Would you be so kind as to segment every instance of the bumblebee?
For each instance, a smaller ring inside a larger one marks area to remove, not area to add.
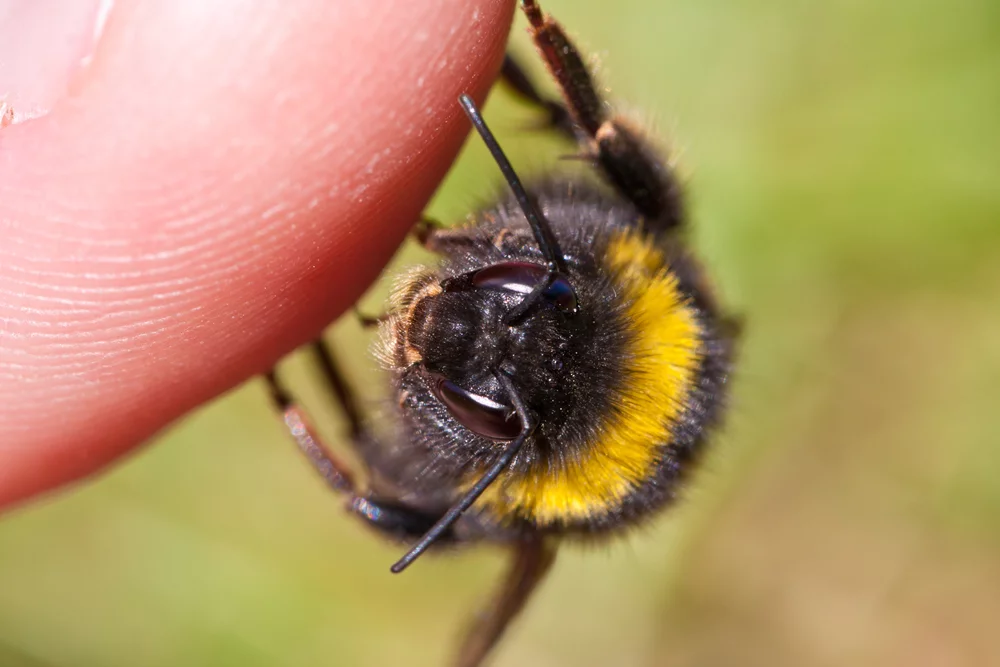
[[[559,24],[542,12],[535,0],[521,0],[534,41],[564,100],[546,100],[512,58],[506,58],[501,75],[514,91],[546,112],[549,126],[573,140],[606,183],[582,179],[550,179],[525,188],[471,99],[463,94],[459,102],[496,161],[512,195],[471,216],[469,225],[451,229],[422,222],[415,231],[419,242],[442,258],[438,267],[414,269],[397,282],[386,317],[380,318],[379,356],[391,375],[395,427],[387,437],[365,420],[329,349],[320,341],[314,346],[322,369],[345,412],[353,445],[367,469],[367,485],[359,486],[348,466],[320,441],[305,416],[272,371],[266,378],[290,433],[331,488],[347,496],[349,510],[378,531],[411,547],[390,570],[399,573],[430,547],[488,542],[511,546],[514,564],[496,596],[468,634],[456,660],[461,667],[479,665],[551,566],[559,543],[572,538],[606,539],[645,521],[672,503],[722,413],[737,329],[734,318],[720,312],[702,268],[683,241],[684,219],[679,183],[658,151],[623,118],[609,111],[578,51]]]

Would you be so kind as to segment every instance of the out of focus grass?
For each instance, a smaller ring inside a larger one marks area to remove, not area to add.
[[[600,58],[602,79],[671,141],[688,175],[696,242],[731,305],[746,315],[748,327],[731,419],[685,503],[655,527],[598,552],[567,551],[531,608],[512,632],[494,664],[546,666],[787,665],[943,666],[1000,664],[1000,135],[1000,7],[995,0],[752,2],[550,0],[546,5]],[[502,566],[501,553],[482,551],[424,561],[403,577],[389,576],[386,566],[399,554],[348,519],[289,444],[254,382],[188,419],[135,459],[89,486],[5,518],[0,525],[0,667],[441,665],[457,632]],[[433,204],[433,215],[454,220],[495,189],[496,173],[478,145],[471,144]],[[497,93],[488,114],[519,166],[536,173],[566,149],[515,131],[531,113]],[[371,363],[358,353],[350,370],[372,399],[382,391]],[[359,349],[367,343],[355,325],[347,322],[331,334],[344,346]],[[287,365],[301,385],[312,379],[302,358]],[[519,23],[514,46],[531,57]],[[324,401],[314,388],[306,395],[318,411]],[[375,312],[384,287],[364,302]],[[331,414],[321,422],[332,436],[337,426]]]

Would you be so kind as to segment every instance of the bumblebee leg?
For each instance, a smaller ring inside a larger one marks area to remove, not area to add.
[[[502,252],[509,252],[522,246],[524,242],[531,242],[532,238],[529,231],[514,230],[505,227],[494,230],[490,233],[484,233],[483,227],[429,227],[417,232],[417,238],[426,249],[439,254],[446,255],[462,251],[469,251],[480,249],[486,244],[491,244]]]
[[[268,385],[272,402],[281,410],[286,427],[300,449],[331,488],[337,491],[354,494],[355,486],[353,476],[348,466],[321,441],[309,423],[304,411],[294,401],[277,379],[274,370],[264,375]]]
[[[560,102],[543,97],[533,83],[530,77],[513,56],[508,53],[505,57],[501,71],[501,80],[523,99],[545,112],[548,118],[544,125],[575,141],[578,135],[568,110]]]
[[[594,156],[606,177],[622,195],[632,202],[644,217],[648,228],[662,232],[681,223],[681,208],[679,187],[667,166],[660,161],[639,132],[629,127],[627,121],[612,115],[593,82],[592,78],[577,49],[557,22],[543,13],[536,0],[522,0],[521,6],[530,24],[530,31],[538,49],[561,90],[572,120],[582,132],[585,151]]]
[[[409,543],[421,538],[441,517],[443,513],[422,512],[406,505],[370,496],[368,497],[355,497],[350,504],[351,511],[363,518],[371,526],[396,541]],[[439,539],[439,545],[456,541],[453,529],[448,529]]]
[[[456,667],[478,667],[525,604],[532,593],[550,569],[555,560],[556,546],[543,538],[535,536],[516,543],[512,565],[496,594],[491,600],[488,607],[482,610],[468,631],[460,649]]]
[[[431,217],[422,216],[414,225],[411,230],[412,237],[423,247],[427,250],[439,254],[446,254],[453,250],[455,246],[463,246],[468,247],[468,242],[459,229],[450,229]],[[354,313],[359,323],[363,329],[373,329],[388,321],[391,317],[391,313],[385,312],[377,316],[368,315],[360,311],[355,304]],[[329,355],[328,351],[320,354]],[[322,345],[321,341],[318,345]]]
[[[312,344],[312,350],[317,359],[324,377],[342,409],[349,425],[351,438],[356,441],[362,439],[365,435],[365,430],[357,400],[353,392],[345,380],[338,364],[334,358],[327,343],[320,338]]]
[[[415,240],[429,250],[434,250],[427,245],[430,238],[435,235],[441,233],[448,228],[437,220],[424,216],[416,224],[412,230]]]
[[[375,316],[367,315],[360,311],[355,305],[354,313],[358,321],[362,328],[367,329],[375,328],[387,321],[389,318],[388,314],[384,314],[380,316]]]
[[[454,228],[449,228],[434,220],[427,218],[422,218],[414,228],[413,233],[415,238],[425,250],[439,254],[447,254],[461,248],[468,248],[473,238],[466,229],[460,227]]]
[[[428,218],[422,218],[413,229],[414,238],[427,250],[438,254],[447,255],[465,249],[473,249],[479,236],[465,227],[447,227],[436,221]]]
[[[311,425],[304,411],[283,387],[272,370],[265,377],[269,387],[272,401],[282,411],[286,427],[300,449],[331,489],[349,496],[348,508],[373,528],[393,539],[412,540],[420,537],[440,518],[441,514],[423,512],[395,502],[358,493],[354,478],[348,465],[323,443]],[[324,374],[342,405],[349,421],[352,435],[359,445],[371,437],[364,429],[354,396],[341,375],[332,355],[324,343],[318,342],[313,344]],[[443,535],[445,543],[453,539],[453,533]]]

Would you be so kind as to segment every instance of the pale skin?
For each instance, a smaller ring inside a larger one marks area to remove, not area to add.
[[[116,0],[95,43],[92,23],[81,24],[68,67],[53,67],[47,54],[0,60],[0,89],[13,109],[15,122],[0,131],[0,511],[101,470],[190,410],[267,369],[353,305],[405,237],[454,158],[470,127],[455,99],[464,91],[482,102],[500,66],[514,8],[514,0],[304,0],[294,3],[265,0],[207,3],[196,0]],[[19,107],[41,115],[21,123]]]

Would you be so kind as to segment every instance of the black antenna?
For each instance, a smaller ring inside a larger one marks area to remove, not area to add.
[[[443,515],[407,553],[390,568],[393,573],[401,573],[457,521],[460,516],[469,508],[509,465],[524,443],[534,430],[535,424],[510,378],[502,372],[494,372],[497,378],[506,391],[521,422],[521,431],[515,440],[510,443],[498,459],[465,495]]]
[[[460,104],[473,125],[480,135],[503,174],[530,226],[542,253],[548,262],[550,273],[565,272],[565,263],[560,247],[549,225],[524,187],[494,136],[486,124],[472,98],[465,93],[459,97]]]

